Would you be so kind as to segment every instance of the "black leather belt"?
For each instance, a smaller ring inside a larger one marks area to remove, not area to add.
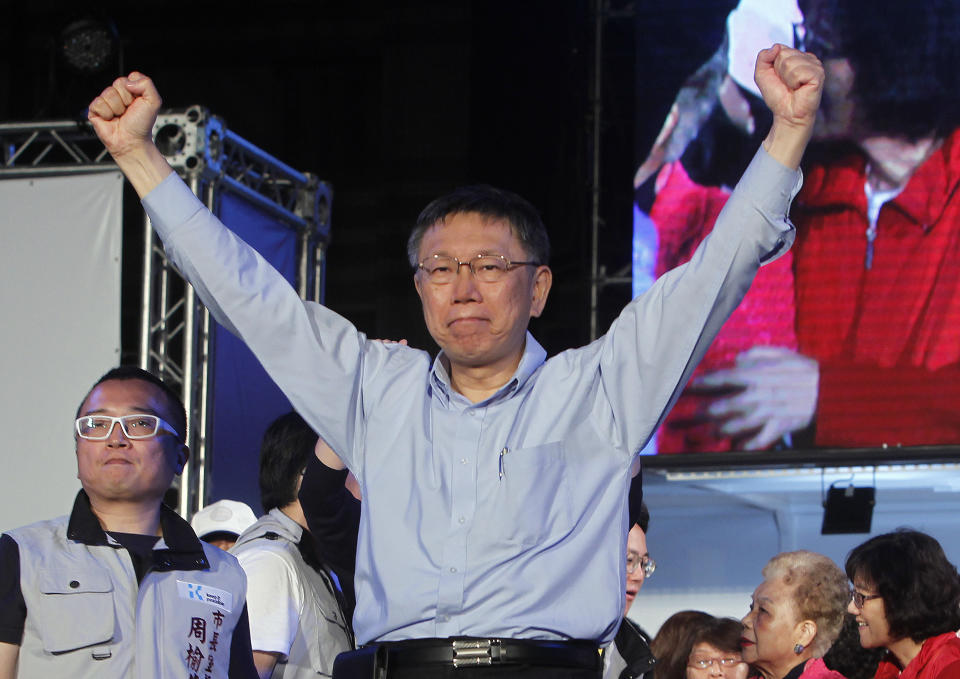
[[[545,641],[467,637],[443,639],[421,639],[373,644],[353,652],[341,654],[337,659],[338,668],[346,669],[349,664],[351,674],[359,670],[376,675],[377,670],[433,665],[458,668],[506,665],[526,665],[550,667],[563,667],[601,670],[602,662],[596,643],[588,641]]]

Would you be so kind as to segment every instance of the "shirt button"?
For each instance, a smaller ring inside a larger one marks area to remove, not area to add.
[[[466,458],[461,458],[460,462],[463,466],[464,465],[468,463],[468,459]]]
[[[462,517],[459,517],[458,521],[460,524],[464,524],[466,520],[465,517],[461,516]]]
[[[457,572],[457,568],[456,567],[452,567],[448,570],[450,570],[450,573],[455,573]]]

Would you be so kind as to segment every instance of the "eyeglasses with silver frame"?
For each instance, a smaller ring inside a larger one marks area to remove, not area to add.
[[[79,436],[87,440],[105,440],[109,438],[116,424],[119,424],[123,433],[128,439],[137,440],[146,439],[156,436],[161,429],[179,438],[179,434],[174,427],[157,415],[141,413],[135,413],[116,417],[105,415],[87,415],[77,418],[75,422],[76,431]]]
[[[722,668],[735,666],[743,662],[741,658],[729,657],[720,658],[713,657],[709,658],[699,658],[691,659],[688,663],[688,667],[704,670],[710,668],[715,662]]]
[[[630,550],[627,553],[627,574],[633,574],[638,568],[642,568],[646,578],[652,577],[656,569],[656,562],[648,555],[640,556],[636,551]]]
[[[522,266],[539,266],[539,262],[531,261],[512,261],[501,255],[492,253],[481,253],[466,261],[461,261],[454,257],[435,253],[419,262],[418,269],[426,273],[429,281],[434,284],[449,284],[457,278],[461,266],[467,266],[478,281],[489,283],[495,283],[501,281],[509,271]]]

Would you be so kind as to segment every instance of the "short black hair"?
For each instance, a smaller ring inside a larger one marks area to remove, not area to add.
[[[642,531],[646,534],[648,531],[650,516],[648,509],[644,502],[641,502],[639,512],[634,523],[640,527]]]
[[[893,532],[879,535],[854,548],[847,557],[845,570],[849,580],[861,579],[870,584],[883,599],[885,614],[892,638],[911,638],[915,643],[922,643],[925,639],[960,628],[960,576],[955,566],[949,562],[938,540],[922,532],[902,528]]]
[[[314,453],[318,436],[299,414],[291,411],[273,421],[266,430],[262,441],[260,457],[259,480],[261,503],[265,512],[288,505],[297,499],[297,480],[305,469],[310,455]]]
[[[78,406],[75,418],[80,418],[83,405],[95,389],[101,384],[108,381],[138,380],[150,383],[160,389],[164,396],[169,409],[169,423],[176,429],[181,441],[186,443],[187,429],[187,417],[181,395],[158,377],[152,373],[137,366],[121,365],[110,370],[101,376],[91,387],[85,395]]]
[[[512,192],[487,185],[473,185],[458,188],[451,192],[434,200],[426,206],[419,216],[408,240],[407,251],[411,266],[417,268],[420,247],[425,231],[455,214],[475,213],[489,219],[506,221],[530,258],[539,265],[549,264],[550,248],[549,239],[540,215],[536,208],[524,198]]]
[[[643,499],[642,469],[631,479],[628,493],[629,531],[635,524],[639,525],[642,531],[646,534],[648,531],[650,516],[648,509]]]
[[[807,0],[802,3],[811,37],[827,35],[809,48],[821,58],[845,58],[850,61],[854,74],[852,95],[861,119],[872,132],[905,137],[914,141],[931,134],[940,137],[948,136],[960,123],[960,4],[953,0],[919,0],[907,3],[902,0]]]

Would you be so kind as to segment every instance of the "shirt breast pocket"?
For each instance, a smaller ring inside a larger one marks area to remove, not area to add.
[[[561,538],[572,529],[573,518],[568,483],[568,469],[561,441],[532,447],[511,449],[500,455],[496,490],[493,501],[489,529],[495,531],[504,541],[526,545],[535,545]]]
[[[36,618],[44,650],[54,654],[63,653],[111,641],[114,637],[115,617],[112,591],[113,586],[107,573],[97,570],[64,569],[60,570],[44,570],[38,576],[39,594],[37,605]]]

